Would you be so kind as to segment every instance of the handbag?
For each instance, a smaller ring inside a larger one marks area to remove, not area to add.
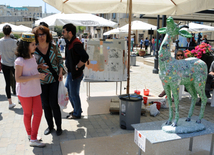
[[[58,55],[58,53],[56,49],[56,47],[57,46],[53,45],[55,55],[56,55],[56,57],[55,57],[58,65],[59,65],[59,61],[57,55]],[[63,68],[62,74],[64,75],[68,72],[66,72],[67,68],[66,70],[64,64],[62,68]]]
[[[61,109],[63,109],[67,108],[67,106],[69,98],[68,96],[68,92],[65,86],[64,85],[63,81],[61,81],[59,82],[58,93],[58,103]]]

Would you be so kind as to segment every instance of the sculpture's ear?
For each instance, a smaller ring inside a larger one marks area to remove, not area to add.
[[[158,33],[162,34],[166,34],[166,27],[162,27],[164,28],[161,28],[157,30],[158,32]]]
[[[184,30],[179,30],[179,35],[180,35],[187,38],[192,38],[192,36],[188,31]]]

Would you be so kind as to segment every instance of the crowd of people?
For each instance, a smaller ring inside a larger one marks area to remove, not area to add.
[[[89,57],[83,47],[82,43],[76,36],[76,27],[72,24],[67,24],[63,26],[62,37],[58,39],[58,44],[55,44],[47,24],[43,22],[38,26],[33,28],[31,33],[23,33],[20,39],[16,40],[10,37],[12,30],[10,26],[6,24],[3,28],[4,37],[0,41],[0,45],[1,65],[6,85],[5,89],[7,98],[9,103],[9,109],[15,108],[16,104],[12,102],[10,84],[11,86],[11,77],[14,76],[16,83],[16,94],[21,103],[24,114],[24,125],[30,142],[30,146],[35,147],[44,147],[47,145],[41,142],[41,138],[37,136],[38,131],[43,111],[44,109],[44,113],[47,124],[47,128],[44,132],[44,135],[47,135],[54,131],[54,120],[56,125],[56,135],[59,136],[63,133],[62,126],[62,120],[61,111],[58,102],[58,92],[59,82],[63,80],[63,71],[64,65],[61,53],[65,49],[65,64],[67,68],[67,77],[65,85],[68,91],[69,99],[74,110],[70,112],[67,118],[72,119],[80,119],[82,111],[81,104],[81,100],[79,94],[80,88],[80,84],[83,78],[83,72],[85,65]]]

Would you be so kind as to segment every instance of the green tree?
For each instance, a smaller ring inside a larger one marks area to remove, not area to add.
[[[81,33],[87,28],[84,26],[77,26],[76,28],[77,32]]]
[[[54,29],[55,33],[56,31],[58,36],[62,36],[62,30],[63,30],[62,26],[55,26]]]
[[[4,37],[4,34],[2,33],[0,33],[0,38]]]
[[[55,33],[56,31],[58,36],[62,36],[62,30],[63,30],[62,26],[55,26],[54,29]],[[85,26],[76,26],[76,31],[81,33],[87,28]]]
[[[21,34],[13,34],[15,38],[19,39],[21,36]],[[4,34],[2,33],[0,33],[0,38],[4,37]]]

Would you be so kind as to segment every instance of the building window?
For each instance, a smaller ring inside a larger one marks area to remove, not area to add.
[[[116,13],[112,13],[112,19],[116,19]]]

